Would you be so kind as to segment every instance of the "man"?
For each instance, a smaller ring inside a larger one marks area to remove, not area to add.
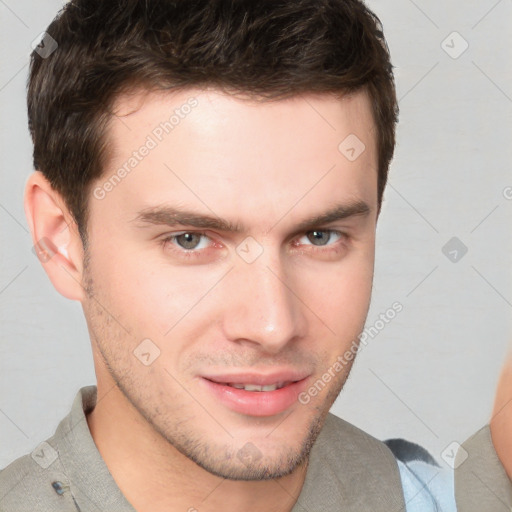
[[[510,354],[500,376],[497,388],[492,415],[490,422],[463,443],[457,454],[455,468],[455,491],[458,510],[462,512],[467,512],[484,510],[494,512],[509,512],[512,508],[512,443],[510,433],[512,429],[512,358]]]
[[[434,510],[435,499],[425,484],[440,474],[434,466],[424,482],[384,444],[328,412],[348,377],[369,307],[373,275],[376,225],[394,146],[397,108],[391,63],[378,19],[359,1],[119,1],[79,0],[69,3],[49,27],[41,45],[32,56],[28,94],[29,123],[34,143],[35,172],[27,182],[24,205],[35,246],[52,284],[63,296],[82,303],[92,346],[98,385],[82,388],[54,436],[1,471],[1,510],[202,511],[366,511]]]

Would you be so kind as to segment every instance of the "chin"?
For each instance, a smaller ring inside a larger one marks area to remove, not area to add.
[[[213,475],[229,480],[250,481],[257,481],[277,479],[291,474],[308,461],[311,449],[321,430],[327,412],[319,417],[314,417],[306,427],[301,436],[299,432],[294,436],[287,436],[286,443],[280,438],[273,441],[267,435],[259,440],[249,441],[238,447],[207,444],[203,441],[195,444],[187,442],[185,446],[176,446],[182,454]],[[290,443],[292,437],[296,438],[295,442]]]
[[[307,455],[300,452],[283,453],[282,451],[272,456],[266,456],[254,451],[257,460],[248,458],[245,453],[251,450],[250,443],[248,443],[235,453],[227,460],[222,461],[205,459],[202,460],[194,458],[193,454],[188,454],[189,458],[205,470],[214,475],[228,480],[239,481],[259,481],[276,479],[284,477],[292,473],[307,460]]]

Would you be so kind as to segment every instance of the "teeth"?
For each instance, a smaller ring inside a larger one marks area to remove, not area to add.
[[[248,384],[228,383],[228,385],[237,389],[243,389],[247,391],[259,391],[257,392],[266,391],[274,391],[283,387],[290,382],[281,382],[275,384],[260,386],[261,385]]]
[[[272,385],[262,386],[250,384],[245,384],[247,385],[244,385],[243,389],[247,391],[260,391],[258,392],[265,391],[272,391],[278,388],[277,387],[276,385]]]

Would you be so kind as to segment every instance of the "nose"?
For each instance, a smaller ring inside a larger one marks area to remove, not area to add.
[[[225,294],[228,298],[225,303],[223,327],[227,339],[244,345],[257,347],[270,354],[276,354],[283,350],[286,345],[305,335],[306,321],[304,314],[304,304],[294,288],[293,281],[279,257],[273,257],[267,248],[257,260],[251,263],[239,260],[229,275]]]

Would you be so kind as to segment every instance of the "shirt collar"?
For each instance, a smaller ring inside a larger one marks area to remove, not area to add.
[[[97,398],[97,388],[94,384],[80,389],[74,399],[70,413],[58,425],[55,435],[55,439],[59,456],[69,482],[71,492],[80,512],[96,512],[100,510],[107,510],[111,512],[136,512],[121,492],[99,452],[94,442],[87,423],[86,414],[94,408]]]

